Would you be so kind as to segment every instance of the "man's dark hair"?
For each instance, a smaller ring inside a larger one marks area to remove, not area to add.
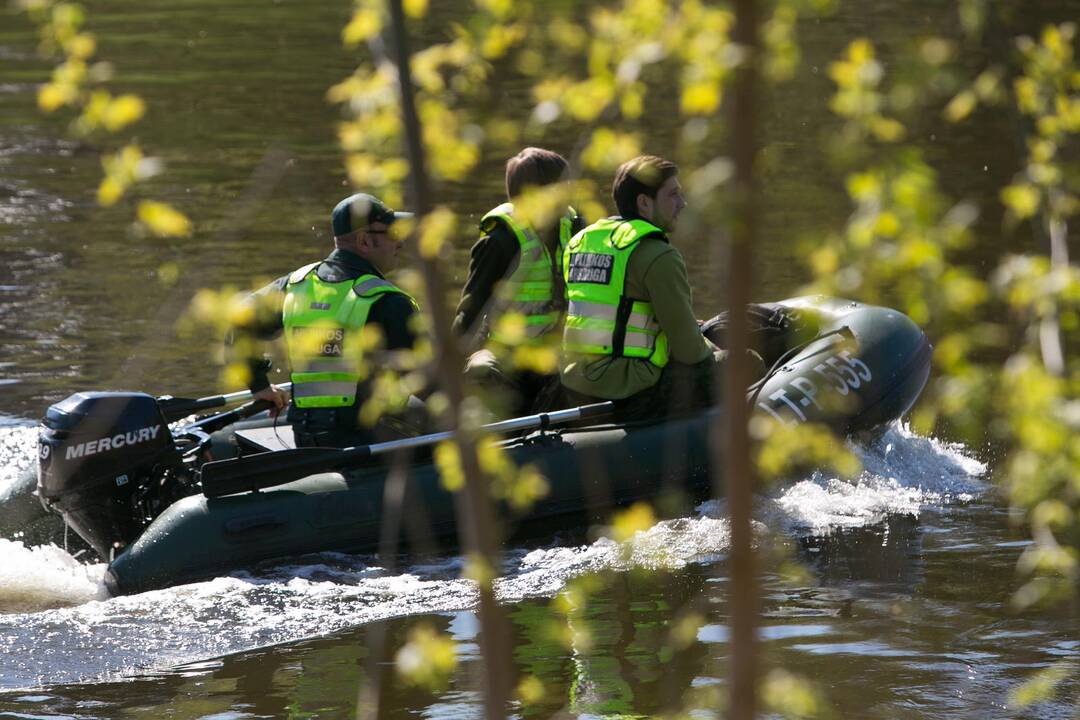
[[[625,162],[617,169],[614,180],[612,196],[619,214],[623,218],[638,218],[637,198],[640,193],[654,199],[658,191],[665,182],[678,174],[678,167],[672,162],[656,156],[644,155]]]
[[[560,181],[568,171],[568,162],[559,154],[549,150],[528,146],[506,162],[505,185],[508,198],[512,199],[518,196],[529,186],[544,186]]]

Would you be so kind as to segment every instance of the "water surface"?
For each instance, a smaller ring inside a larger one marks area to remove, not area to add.
[[[216,337],[179,338],[175,326],[198,287],[245,287],[321,257],[329,246],[327,214],[348,189],[333,130],[340,113],[323,99],[326,89],[352,72],[356,58],[337,41],[350,3],[116,1],[90,7],[91,27],[117,71],[114,88],[143,95],[150,111],[136,131],[141,147],[167,164],[146,192],[178,206],[196,222],[193,237],[160,242],[132,233],[130,205],[101,210],[94,202],[101,147],[65,136],[65,119],[38,114],[33,91],[49,74],[26,20],[0,7],[0,501],[8,498],[34,460],[34,422],[49,404],[85,388],[198,395],[219,389]],[[250,572],[130,597],[109,598],[101,582],[104,567],[62,539],[53,524],[21,537],[2,533],[0,556],[0,717],[335,717],[373,714],[375,701],[385,717],[480,717],[480,690],[474,595],[456,555],[396,559],[328,554],[254,568]],[[1078,658],[1076,608],[1017,613],[1008,604],[1016,585],[1015,563],[1026,544],[985,480],[994,449],[955,447],[896,426],[877,442],[856,447],[867,469],[854,481],[819,474],[791,479],[762,493],[755,512],[766,545],[779,546],[809,569],[808,578],[792,584],[767,562],[762,638],[766,662],[813,680],[840,717],[899,718],[1073,717],[1078,686],[1072,675],[1052,700],[1020,712],[1006,707],[1010,691],[1035,671]],[[545,689],[543,700],[520,711],[528,717],[656,716],[682,707],[713,718],[727,672],[727,528],[722,503],[706,503],[686,517],[664,520],[622,549],[585,528],[509,548],[499,593],[512,618],[515,671],[536,675]],[[887,68],[909,43],[937,31],[959,38],[953,8],[916,0],[844,4],[834,16],[801,24],[805,59],[796,80],[766,96],[762,129],[767,150],[756,299],[791,296],[807,275],[794,258],[793,241],[815,231],[840,227],[851,209],[823,149],[839,125],[825,106],[832,87],[824,69],[857,34],[872,37]],[[972,259],[988,268],[1002,248],[1028,246],[1024,235],[1002,233],[996,191],[1019,167],[1013,129],[1003,113],[984,112],[958,132],[930,113],[911,131],[951,198],[975,200],[984,210]],[[392,657],[417,622],[427,622],[456,638],[459,667],[442,692],[410,690],[393,676]],[[472,176],[435,187],[437,197],[472,222],[501,199],[503,161],[518,148],[491,146]],[[688,260],[699,315],[711,316],[720,306],[722,272],[707,236],[676,236]],[[550,603],[569,583],[594,571],[608,582],[568,624],[578,638],[568,644],[552,636],[552,625],[569,626]],[[1061,0],[1016,12],[1009,35],[1080,15],[1076,0]],[[642,124],[649,150],[678,155],[678,132],[659,106]],[[579,142],[576,129],[561,125],[526,140],[567,152]],[[460,284],[472,235],[463,230],[449,273]],[[688,642],[674,643],[671,629],[690,613],[703,620]],[[459,8],[436,6],[425,35],[438,37]],[[528,114],[528,88],[510,85],[505,102]],[[966,46],[960,66],[980,69],[989,50]],[[158,270],[168,263],[180,269],[179,282],[163,283]],[[19,508],[4,501],[5,521]]]

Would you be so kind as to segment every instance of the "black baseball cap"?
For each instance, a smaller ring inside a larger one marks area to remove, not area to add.
[[[392,224],[397,219],[413,217],[413,213],[394,211],[390,209],[378,199],[371,195],[364,193],[357,193],[342,200],[333,208],[331,216],[332,230],[334,237],[341,237],[379,222],[388,225]]]

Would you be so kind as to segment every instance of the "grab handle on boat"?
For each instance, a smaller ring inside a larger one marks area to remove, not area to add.
[[[314,473],[336,470],[359,464],[372,457],[396,451],[428,446],[453,438],[453,432],[447,431],[351,448],[301,448],[260,453],[243,457],[206,463],[200,472],[203,494],[211,498],[275,486],[294,481]],[[505,420],[481,426],[480,432],[496,434],[541,428],[606,415],[612,411],[614,404],[609,401],[577,407]]]

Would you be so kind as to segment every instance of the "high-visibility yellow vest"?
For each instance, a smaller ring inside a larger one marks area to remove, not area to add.
[[[611,218],[601,220],[584,229],[571,239],[564,253],[563,266],[568,302],[563,338],[563,349],[566,355],[620,356],[645,359],[660,368],[668,363],[667,337],[661,330],[650,303],[630,298],[625,295],[626,270],[631,254],[645,236],[662,233],[661,229],[643,220],[626,220]]]
[[[357,384],[362,379],[363,346],[360,335],[373,305],[385,293],[401,293],[417,306],[413,298],[389,281],[372,274],[366,274],[354,279],[333,283],[320,280],[315,272],[320,263],[312,263],[293,272],[288,281],[284,302],[283,323],[291,375],[293,402],[297,408],[347,407],[356,403]]]
[[[560,243],[554,264],[550,253],[531,225],[514,217],[514,203],[506,202],[494,208],[481,219],[481,229],[486,231],[494,220],[501,220],[511,230],[519,243],[520,255],[518,265],[510,277],[500,284],[497,293],[500,313],[518,313],[525,318],[524,343],[531,344],[541,341],[544,335],[557,327],[560,317],[560,304],[555,296],[554,274],[561,266],[562,249],[569,240],[572,225],[577,216],[573,207],[560,219]],[[500,334],[498,322],[492,324],[492,339],[505,345],[519,344],[520,340]]]

